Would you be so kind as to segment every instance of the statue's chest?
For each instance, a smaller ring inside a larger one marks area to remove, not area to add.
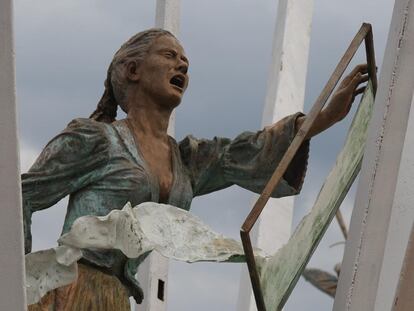
[[[172,172],[164,170],[160,171],[151,169],[150,175],[151,173],[153,178],[152,182],[157,184],[154,186],[158,186],[159,194],[159,200],[157,200],[161,203],[168,203],[168,199],[172,190],[173,186],[173,181],[174,177]]]
[[[132,203],[138,204],[142,202],[150,201],[166,203],[189,210],[193,195],[192,187],[190,177],[181,160],[178,148],[174,142],[170,141],[169,146],[163,148],[152,141],[151,144],[137,144],[131,132],[123,121],[113,124],[114,128],[118,135],[113,144],[111,152],[116,159],[116,169],[115,173],[111,178],[117,179],[120,183],[124,184]]]
[[[193,197],[191,182],[186,170],[179,165],[174,165],[174,169],[168,172],[167,170],[157,171],[150,168],[148,163],[141,162],[137,163],[131,159],[124,158],[118,160],[112,173],[107,175],[105,179],[100,181],[106,185],[101,185],[108,190],[111,188],[115,191],[122,188],[122,191],[117,192],[116,196],[127,196],[129,201],[134,205],[148,201],[166,203],[183,208],[188,209]]]
[[[156,183],[159,190],[159,202],[165,203],[168,202],[168,198],[173,185],[173,180],[174,178],[172,160],[171,155],[171,151],[167,148],[158,148],[144,149],[140,152],[143,158],[143,162],[149,174],[152,175],[153,182]]]

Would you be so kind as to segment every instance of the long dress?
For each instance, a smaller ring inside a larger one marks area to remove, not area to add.
[[[78,217],[89,215],[105,216],[113,209],[120,209],[129,201],[133,206],[148,201],[159,202],[159,184],[157,178],[153,176],[139,149],[125,120],[117,121],[110,124],[79,118],[70,122],[66,129],[49,142],[28,172],[22,175],[22,186],[26,252],[31,252],[31,213],[51,207],[65,196],[70,195],[62,233],[67,232]],[[178,143],[171,137],[173,182],[167,203],[189,211],[192,198],[228,187],[235,184],[257,193],[261,192],[295,135],[295,120],[302,114],[298,113],[283,119],[274,125],[258,132],[244,132],[234,139],[216,137],[210,140],[188,136]],[[144,258],[128,259],[118,250],[103,251],[83,250],[82,264],[116,278],[125,287],[127,295],[133,296],[138,303],[142,302],[143,294],[135,275],[139,264]],[[299,193],[305,176],[310,142],[306,141],[301,147],[272,196],[281,197]],[[86,286],[83,290],[98,290]],[[113,310],[109,307],[101,311]]]

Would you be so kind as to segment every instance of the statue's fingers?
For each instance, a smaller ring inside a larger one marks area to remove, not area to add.
[[[362,83],[367,82],[369,79],[370,78],[368,74],[364,74],[362,77],[361,81],[359,82]]]
[[[358,96],[360,94],[364,93],[366,89],[366,86],[362,86],[364,87],[361,87],[355,90],[354,95],[354,97]]]
[[[368,65],[366,64],[360,64],[356,66],[355,66],[353,70],[344,78],[341,84],[341,87],[345,87],[349,86],[350,82],[351,84],[353,80],[356,76],[361,75],[368,73]]]
[[[360,64],[356,66],[355,66],[353,70],[351,71],[350,75],[353,76],[357,75],[359,73],[364,74],[368,73],[368,65],[366,64]]]
[[[365,92],[366,88],[366,86],[362,86],[364,87],[361,87],[355,90],[353,94],[351,103],[353,103],[356,97],[361,94]]]
[[[368,74],[364,74],[364,75],[360,73],[357,73],[350,83],[349,83],[348,87],[354,90],[358,88],[359,85],[368,81],[369,79],[369,78]]]
[[[349,92],[355,90],[359,84],[362,78],[362,74],[361,73],[357,73],[348,84],[346,87],[348,91]]]

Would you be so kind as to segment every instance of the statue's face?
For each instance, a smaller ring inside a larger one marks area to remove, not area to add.
[[[189,79],[187,72],[189,64],[183,48],[176,39],[170,36],[161,36],[154,41],[149,50],[146,56],[140,64],[137,72],[139,77],[138,81],[138,86],[142,92],[155,98],[159,104],[175,107],[180,103],[183,95],[188,85]]]

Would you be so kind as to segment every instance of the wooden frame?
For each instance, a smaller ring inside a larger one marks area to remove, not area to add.
[[[259,274],[254,256],[252,242],[251,244],[250,233],[269,199],[273,191],[279,183],[300,146],[304,141],[309,131],[316,119],[356,52],[364,40],[368,66],[368,71],[373,88],[373,92],[375,93],[377,86],[376,66],[375,61],[372,28],[370,24],[364,23],[350,44],[321,93],[314,104],[305,121],[299,130],[279,164],[242,226],[240,232],[242,242],[246,257],[249,272],[257,307],[259,311],[266,311],[262,290],[260,284]]]

